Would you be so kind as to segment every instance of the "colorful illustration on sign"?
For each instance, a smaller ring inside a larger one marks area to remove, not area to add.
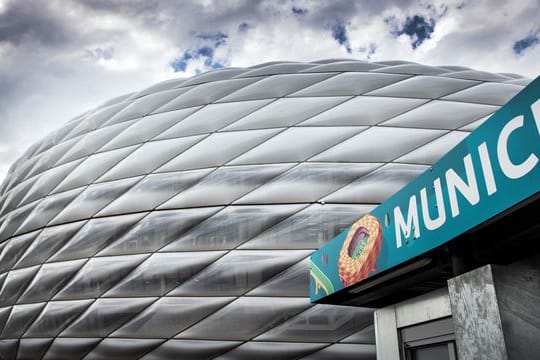
[[[370,214],[367,214],[353,224],[348,232],[340,252],[339,257],[338,266],[339,276],[344,287],[354,284],[368,277],[370,273],[375,271],[375,265],[381,247],[382,239],[382,226],[378,219]]]

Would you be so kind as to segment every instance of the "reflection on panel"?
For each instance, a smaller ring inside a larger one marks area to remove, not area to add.
[[[94,153],[109,141],[115,137],[127,127],[132,124],[131,122],[127,123],[117,124],[93,131],[82,136],[77,141],[75,145],[70,148],[58,162],[59,165],[67,162],[87,156]]]
[[[316,305],[285,323],[270,330],[258,337],[256,340],[267,341],[326,341],[333,342],[337,341],[358,329],[363,328],[373,323],[373,309],[346,306]]]
[[[198,109],[200,107],[194,107],[185,109],[146,116],[134,121],[131,125],[100,149],[100,151],[105,151],[138,144],[148,141],[169,128],[189,115]]]
[[[334,344],[306,357],[302,358],[302,360],[333,360],[337,359],[344,360],[376,360],[376,352],[375,345],[355,344]]]
[[[182,359],[203,360],[208,359],[225,352],[237,346],[242,343],[238,341],[216,341],[194,340],[186,340],[172,339],[165,342],[149,353],[140,359],[143,360],[173,360]]]
[[[85,185],[94,181],[136,149],[137,147],[133,146],[115,150],[94,154],[85,159],[71,172],[63,180],[52,192],[58,192],[67,190]]]
[[[26,219],[17,230],[14,234],[20,234],[37,229],[46,225],[62,210],[69,204],[82,192],[82,188],[76,189],[53,195],[51,195],[42,200],[27,217]]]
[[[258,188],[236,201],[237,204],[272,203],[309,202],[319,199],[325,195],[334,191],[350,183],[359,177],[375,169],[379,164],[351,164],[315,163],[303,163],[288,171],[282,175],[276,178],[266,182],[266,184]]]
[[[169,208],[176,208],[219,205],[227,205],[243,195],[270,181],[270,180],[291,167],[290,163],[285,165],[234,166],[224,167],[212,172],[201,181],[185,191],[183,191],[161,206],[162,209]]]
[[[257,66],[251,67],[251,70],[247,70],[240,75],[237,75],[237,77],[246,77],[268,75],[285,74],[299,72],[311,68],[316,64],[311,64],[288,62],[278,62],[276,63],[270,63]]]
[[[323,97],[311,98],[282,98],[275,101],[259,110],[252,113],[228,126],[223,129],[225,131],[230,131],[284,127],[290,126],[298,123],[317,114],[325,111],[347,100],[349,97]],[[285,113],[281,109],[289,109]]]
[[[0,308],[0,332],[2,331],[4,327],[11,312],[12,306],[8,306],[6,307]],[[3,275],[5,281],[5,274],[4,276]]]
[[[290,267],[246,294],[249,296],[288,296],[305,297],[309,296],[309,258],[305,258],[304,260]]]
[[[74,319],[86,309],[93,301],[93,299],[91,300],[59,301],[54,301],[48,302],[43,310],[25,333],[24,337],[55,337]]]
[[[439,75],[444,73],[448,73],[450,70],[443,68],[413,63],[409,63],[405,64],[398,64],[386,67],[387,68],[374,70],[374,72],[392,73],[399,74],[406,74],[429,75]]]
[[[182,86],[186,86],[195,85],[223,80],[227,80],[233,78],[237,75],[245,72],[245,69],[239,68],[220,68],[200,74],[194,76],[183,81]]]
[[[309,300],[305,298],[276,298],[242,297],[235,301],[178,335],[177,338],[191,339],[246,340],[251,338],[270,328],[272,324],[281,322],[291,317],[309,306]]]
[[[453,131],[438,138],[412,151],[397,159],[396,162],[403,163],[424,164],[429,165],[434,163],[468,136],[469,132]]]
[[[0,254],[0,272],[8,271],[20,258],[23,255],[29,245],[30,246],[33,242],[33,241],[40,232],[39,230],[33,232],[15,237],[7,241]]]
[[[45,352],[48,348],[53,339],[21,339],[19,345],[17,354],[17,358],[24,359],[41,358]]]
[[[132,269],[134,268],[148,256],[146,255],[129,255],[123,256],[91,258],[65,286],[58,293],[53,299],[56,300],[69,300],[84,299],[98,297],[114,285]]]
[[[188,89],[184,94],[169,102],[164,106],[159,108],[156,112],[161,112],[175,110],[188,107],[207,104],[222,98],[240,88],[242,88],[260,79],[257,78],[249,78],[247,79],[234,79],[218,81],[204,84]]]
[[[53,189],[73,171],[82,161],[81,159],[70,162],[53,168],[41,174],[40,175],[26,195],[21,201],[21,204],[25,204],[29,203],[46,195]]]
[[[240,249],[316,249],[323,245],[334,237],[372,208],[373,206],[356,205],[346,206],[348,205],[319,204],[315,204],[275,225],[240,247]]]
[[[100,126],[107,121],[113,116],[130,104],[130,102],[121,102],[114,104],[98,109],[92,112],[82,121],[68,134],[67,134],[65,139],[70,139],[94,129]]]
[[[371,96],[367,97],[359,96],[330,109],[300,123],[301,126],[363,126],[374,125],[421,105],[427,100],[410,98],[386,97],[381,97]]]
[[[293,359],[297,359],[301,356],[309,354],[326,346],[326,344],[314,343],[302,343],[270,342],[248,342],[234,349],[220,357],[220,359],[227,360],[249,360],[253,359],[264,360],[270,360],[279,359],[284,360]]]
[[[327,202],[348,203],[368,203],[377,204],[383,202],[397,191],[423,173],[429,167],[422,165],[396,164],[387,164],[374,172],[361,178],[355,182],[339,190],[323,199]]]
[[[98,299],[83,313],[64,330],[61,334],[62,337],[102,337],[106,336],[127,321],[135,316],[144,308],[151,304],[156,298],[138,298],[122,299]]]
[[[142,219],[127,233],[101,251],[98,255],[116,255],[156,251],[171,242],[181,237],[191,229],[196,226],[220,209],[218,208],[200,208],[194,209],[152,212]]]
[[[466,125],[474,121],[495,111],[498,107],[489,105],[456,102],[452,101],[442,101],[434,100],[424,105],[395,117],[381,124],[387,126],[426,128],[441,129],[455,129]]]
[[[340,342],[347,343],[373,344],[375,343],[375,331],[373,323],[372,325],[367,326],[363,329],[351,335],[340,341]]]
[[[376,69],[385,67],[385,65],[377,63],[371,63],[354,60],[333,60],[329,61],[322,61],[316,62],[321,65],[318,65],[302,71],[305,72],[365,72]]]
[[[273,101],[271,100],[260,100],[240,102],[234,102],[219,104],[210,104],[203,107],[185,119],[179,122],[163,133],[156,137],[156,139],[162,139],[182,137],[186,136],[203,134],[214,131],[216,129],[221,129],[231,123],[251,113],[261,107]]]
[[[264,282],[291,265],[300,259],[309,255],[310,251],[251,251],[247,250],[239,251],[232,251],[215,262],[175,289],[169,294],[172,296],[193,296],[198,295],[213,296],[217,296],[221,295],[225,296],[240,295],[258,285]]]
[[[163,340],[153,339],[154,340],[146,339],[104,339],[87,355],[86,355],[84,359],[89,360],[113,359],[118,360],[131,360],[139,357],[150,351],[163,342]]]
[[[202,170],[187,171],[174,173],[152,174],[146,176],[135,185],[127,190],[122,196],[117,196],[115,200],[98,214],[101,216],[105,216],[153,209],[182,191],[191,186],[211,171],[207,168]]]
[[[348,73],[343,73],[326,80],[320,82],[307,88],[292,94],[292,96],[314,96],[357,95],[400,81],[410,76],[406,75],[386,74],[380,74],[364,72],[346,72]]]
[[[521,86],[509,84],[495,83],[483,83],[474,87],[449,95],[443,99],[448,100],[481,103],[495,105],[503,105],[518,93],[522,88]]]
[[[98,344],[101,339],[97,338],[56,338],[47,351],[43,359],[46,360],[72,360],[81,358]]]
[[[352,136],[362,130],[361,128],[337,127],[328,128],[310,127],[290,128],[282,132],[265,142],[235,159],[230,164],[237,165],[254,164],[280,162],[290,162],[303,161]]]
[[[312,161],[322,161],[335,162],[339,161],[358,162],[388,162],[444,134],[445,131],[440,130],[395,128],[385,127],[372,127],[359,134],[314,157]]]
[[[178,333],[229,302],[234,298],[214,297],[209,298],[199,297],[191,297],[187,298],[173,297],[162,297],[111,335],[113,337],[142,338],[167,338],[172,337]]]
[[[35,206],[39,203],[39,199],[37,201],[18,208],[12,211],[4,217],[2,222],[0,225],[0,240],[5,240],[12,236],[15,231],[26,219],[28,215],[33,211]]]
[[[162,249],[162,251],[189,251],[212,250],[220,250],[231,249],[246,241],[251,239],[268,228],[284,219],[300,209],[302,206],[294,205],[281,205],[279,206],[252,206],[228,207],[217,213],[210,219],[202,223],[191,231],[169,245]]]
[[[92,217],[100,210],[119,197],[141,179],[141,177],[131,178],[95,184],[90,185],[85,189],[58,214],[50,223],[50,225],[58,224]]]
[[[264,78],[253,84],[243,88],[221,99],[221,101],[241,101],[282,97],[318,82],[332,76],[333,74],[318,73],[320,74],[291,74],[277,75]]]
[[[201,168],[219,166],[226,163],[255,146],[266,140],[278,132],[274,129],[267,129],[263,130],[257,130],[237,132],[231,132],[215,133],[205,138],[197,143],[192,147],[161,167],[158,171],[176,171]]]
[[[101,181],[107,181],[149,173],[194,144],[201,138],[194,136],[178,139],[174,139],[155,141],[145,143],[139,147],[118,164],[99,179]]]
[[[408,97],[434,99],[474,86],[479,83],[474,81],[432,76],[416,76],[397,83],[367,93],[368,95],[381,96]]]
[[[45,305],[45,303],[38,303],[34,304],[17,305],[13,306],[11,312],[7,321],[0,335],[0,338],[16,338],[20,337]]]
[[[179,89],[174,89],[148,95],[137,99],[132,102],[115,115],[103,124],[106,126],[140,117],[148,114],[169,101],[179,96],[187,90],[186,88],[181,88]]]
[[[112,297],[126,297],[150,295],[151,296],[163,296],[175,287],[180,285],[209,264],[225,254],[223,251],[209,251],[205,252],[190,252],[156,253],[152,255],[141,264],[120,282],[105,294],[105,296]]]
[[[19,340],[0,340],[0,351],[6,358],[11,359],[15,359],[16,357]]]
[[[104,218],[100,218],[90,219],[75,235],[70,238],[68,242],[51,257],[51,261],[67,260],[85,258],[95,255],[101,249],[125,234],[127,230],[133,226],[137,222],[146,214],[138,214],[126,215]]]
[[[3,306],[10,305],[14,304],[20,295],[25,289],[26,285],[31,281],[38,270],[39,266],[31,267],[17,270],[13,270],[8,273],[6,277],[0,290],[0,302]]]
[[[53,254],[84,225],[84,221],[78,222],[46,228],[42,231],[40,233],[27,249],[25,253],[15,265],[14,268],[21,268],[42,263],[44,261]]]
[[[38,272],[19,299],[17,303],[30,303],[42,301],[48,301],[68,280],[87,260],[84,259],[70,261],[46,264],[42,265]]]

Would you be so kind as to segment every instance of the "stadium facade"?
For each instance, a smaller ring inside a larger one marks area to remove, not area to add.
[[[309,255],[424,171],[531,81],[515,74],[494,74],[457,66],[436,67],[401,61],[369,63],[357,61],[329,60],[310,63],[273,62],[248,68],[225,68],[186,79],[169,80],[136,93],[119,97],[78,117],[30,148],[12,167],[0,191],[0,358],[5,359],[320,359],[375,359],[373,309],[309,303]]]

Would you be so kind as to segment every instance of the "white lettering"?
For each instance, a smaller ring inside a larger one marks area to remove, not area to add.
[[[531,105],[531,109],[534,117],[537,129],[540,135],[540,99]]]
[[[522,177],[531,171],[535,167],[538,162],[536,155],[532,154],[523,162],[520,164],[514,164],[510,159],[508,151],[508,141],[509,137],[513,131],[523,126],[524,116],[520,115],[509,121],[502,129],[497,142],[497,152],[499,163],[504,174],[511,179],[517,179]]]
[[[467,154],[464,158],[465,171],[467,179],[467,183],[465,183],[453,169],[447,170],[445,175],[448,189],[448,192],[452,217],[458,216],[460,212],[456,193],[456,189],[462,194],[471,205],[475,205],[479,202],[480,198],[472,161],[471,155]]]
[[[409,203],[407,217],[407,221],[405,222],[403,215],[399,206],[394,207],[395,234],[397,248],[400,248],[402,245],[402,241],[401,237],[402,231],[406,238],[410,238],[411,233],[414,233],[414,237],[417,238],[420,236],[420,232],[419,225],[417,203],[416,196],[412,195],[409,200]]]
[[[447,169],[444,175],[446,187],[444,192],[440,176],[433,180],[433,195],[428,196],[428,188],[424,187],[419,190],[421,215],[418,211],[417,193],[409,197],[408,209],[405,217],[399,205],[394,207],[393,212],[395,230],[396,248],[402,247],[402,240],[411,238],[418,239],[420,235],[419,216],[420,214],[424,225],[427,230],[432,231],[442,227],[446,222],[445,191],[448,195],[451,217],[454,218],[460,215],[460,201],[463,208],[464,204],[461,198],[458,202],[458,192],[472,207],[480,202],[480,192],[471,153],[467,153],[463,158],[464,170],[458,174],[453,168]],[[517,179],[523,177],[533,170],[540,160],[535,153],[530,153],[526,160],[520,163],[515,163],[510,159],[509,148],[509,139],[513,132],[524,126],[524,116],[520,115],[507,122],[502,129],[497,140],[496,156],[500,166],[504,175],[511,179]],[[478,144],[477,150],[487,196],[494,195],[498,191],[492,159],[493,152],[490,156],[487,141]],[[530,106],[538,132],[540,136],[540,99]],[[515,141],[519,141],[517,135]]]
[[[440,177],[434,180],[434,188],[436,200],[436,207],[438,211],[438,217],[435,219],[431,219],[429,212],[427,194],[426,188],[422,188],[420,192],[421,201],[421,205],[424,223],[428,230],[434,230],[438,228],[444,224],[446,220],[445,205],[444,207],[441,183]]]
[[[484,179],[488,195],[494,194],[497,190],[496,184],[494,176],[491,162],[487,148],[486,142],[484,142],[478,146],[478,150],[482,169],[484,175]]]

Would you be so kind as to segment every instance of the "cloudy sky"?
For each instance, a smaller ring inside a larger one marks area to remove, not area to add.
[[[10,165],[28,146],[73,117],[113,97],[138,90],[162,80],[189,76],[223,66],[243,67],[274,60],[310,61],[329,58],[350,58],[374,61],[401,59],[433,65],[461,65],[494,72],[513,72],[532,77],[539,76],[540,42],[540,0],[411,1],[358,0],[354,1],[322,0],[318,1],[286,0],[259,1],[255,0],[79,0],[0,0],[0,181],[4,176]]]

